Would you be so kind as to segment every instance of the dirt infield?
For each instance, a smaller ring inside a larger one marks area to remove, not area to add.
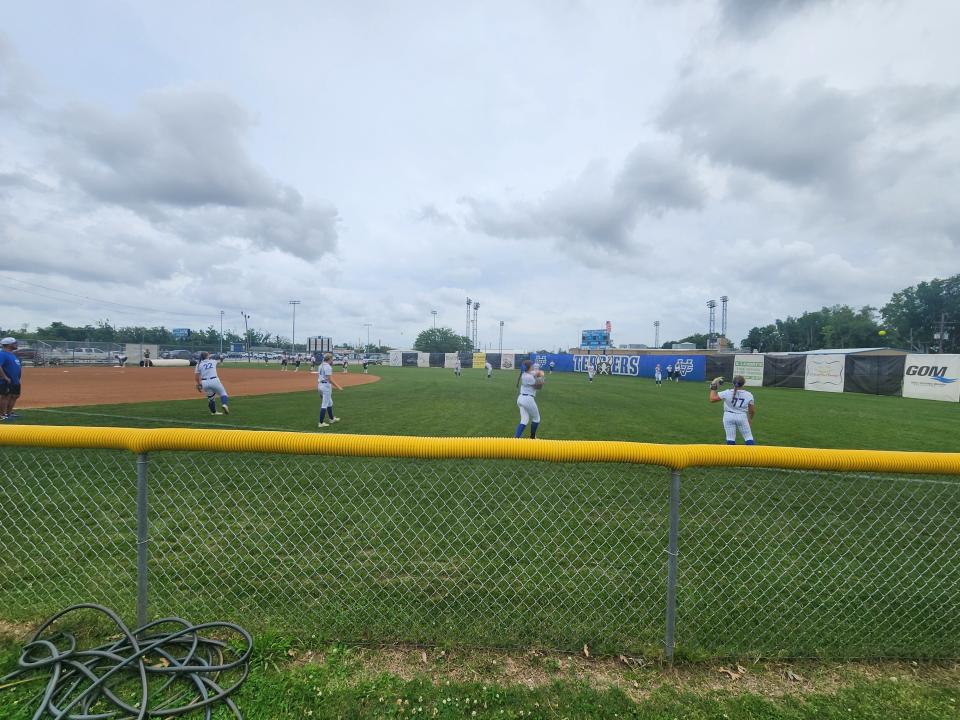
[[[64,369],[60,368],[25,368],[23,375],[23,392],[17,408],[37,408],[148,402],[153,401],[196,399],[201,395],[195,389],[194,368],[190,367],[144,369],[136,366],[127,368],[105,367]],[[275,370],[238,369],[228,368],[222,372],[221,378],[230,396],[247,396],[316,390],[317,376],[308,372],[283,372]],[[377,382],[378,375],[339,374],[334,378],[342,387]]]

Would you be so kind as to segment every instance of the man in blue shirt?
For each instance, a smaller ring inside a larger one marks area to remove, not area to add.
[[[17,348],[17,340],[11,336],[0,339],[0,420],[8,420],[17,416],[12,412],[16,402],[21,393],[21,363],[14,353]]]

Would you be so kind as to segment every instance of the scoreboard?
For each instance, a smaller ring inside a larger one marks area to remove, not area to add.
[[[610,332],[609,328],[600,329],[582,330],[580,348],[605,348],[611,346]]]

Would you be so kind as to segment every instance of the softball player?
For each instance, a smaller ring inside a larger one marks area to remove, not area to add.
[[[318,371],[318,391],[321,396],[321,406],[319,418],[318,428],[325,428],[341,420],[334,416],[332,393],[333,386],[342,391],[342,387],[333,379],[332,355],[328,353],[324,355],[324,360],[321,364]],[[329,422],[325,422],[325,415],[329,415]]]
[[[662,387],[662,375],[661,368],[660,364],[656,364],[655,369],[655,373],[654,375],[656,384],[658,387]]]
[[[493,367],[492,365],[488,360],[485,364],[485,368],[488,381],[490,378],[491,380]]]
[[[455,362],[454,369],[456,377],[460,378],[462,367],[461,362],[459,356],[458,356]]]
[[[521,438],[528,422],[530,426],[530,439],[535,439],[540,420],[540,414],[535,400],[536,392],[543,387],[543,375],[542,371],[533,372],[532,368],[533,364],[531,360],[526,359],[521,362],[521,373],[517,382],[519,393],[517,403],[520,413],[520,422],[515,433],[515,438]]]
[[[281,371],[288,371],[288,358],[286,354],[282,354],[280,362],[281,367]]]
[[[593,381],[596,371],[596,367],[592,362],[588,362],[587,368],[587,372],[589,383]]]
[[[196,368],[195,373],[197,390],[206,393],[208,405],[211,414],[229,414],[228,404],[229,400],[226,390],[218,377],[217,366],[217,361],[209,357],[209,353],[205,351],[200,354],[201,359]],[[217,413],[214,396],[219,396],[222,409],[222,413]]]
[[[751,392],[744,390],[745,380],[742,375],[736,375],[733,380],[733,388],[720,392],[716,391],[723,381],[722,377],[715,378],[710,387],[709,402],[723,402],[724,406],[723,424],[726,436],[726,444],[731,445],[736,444],[736,436],[738,429],[747,445],[755,445],[752,431],[751,422],[755,414],[755,407],[754,398]]]

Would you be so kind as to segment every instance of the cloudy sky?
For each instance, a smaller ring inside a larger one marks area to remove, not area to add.
[[[463,332],[466,295],[479,300],[479,339],[496,347],[499,320],[505,321],[504,346],[519,349],[576,345],[580,330],[612,321],[615,341],[653,343],[653,321],[661,320],[661,341],[706,330],[707,299],[730,296],[730,336],[739,341],[751,326],[832,303],[882,305],[897,288],[960,271],[960,53],[956,41],[960,4],[954,0],[687,0],[315,3],[308,0],[240,1],[0,0],[0,328],[53,322],[202,326],[218,323],[223,308],[226,328],[242,328],[241,309],[261,328],[290,336],[290,299],[300,299],[296,335],[323,334],[342,340],[370,339],[405,348],[438,310],[440,322]]]

